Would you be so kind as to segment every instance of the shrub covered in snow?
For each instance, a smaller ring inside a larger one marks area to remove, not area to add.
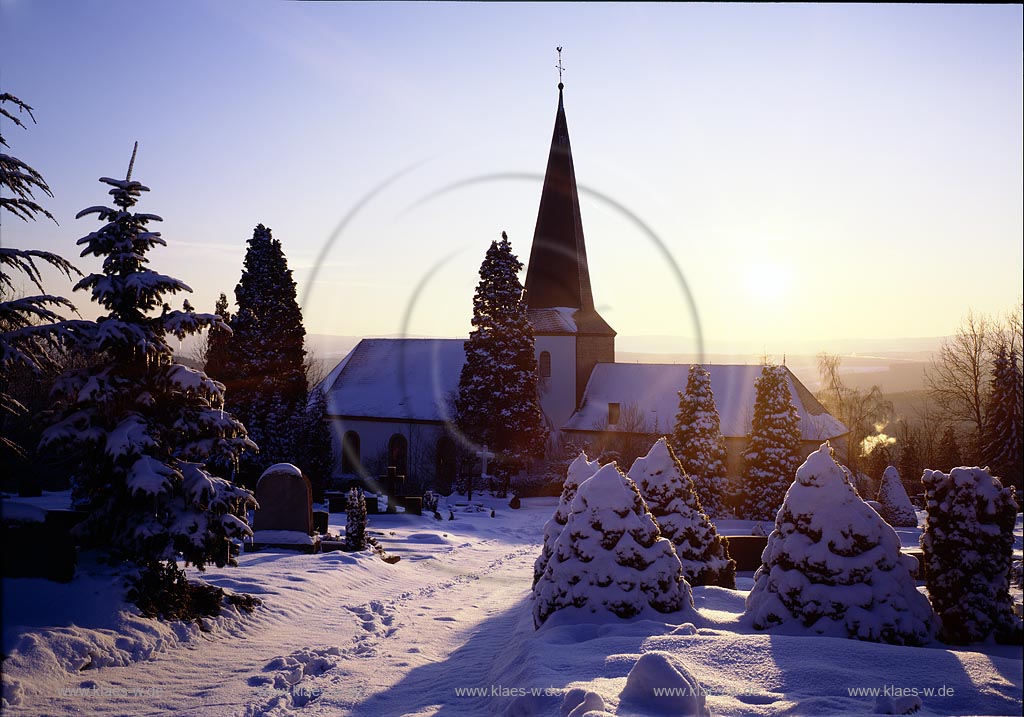
[[[726,490],[725,443],[720,428],[720,419],[711,386],[710,374],[704,366],[694,365],[690,368],[685,392],[679,392],[679,406],[672,441],[672,446],[686,474],[692,478],[696,492],[704,509],[709,515],[720,517],[724,515],[724,494]]]
[[[892,527],[860,499],[825,443],[801,465],[786,496],[764,554],[765,561],[755,574],[755,584],[748,597],[746,610],[756,628],[763,629],[786,623],[799,623],[820,634],[899,644],[921,645],[931,640],[935,618],[926,598],[917,591],[911,572],[917,561],[900,553],[900,541]]]
[[[367,521],[367,512],[365,498],[362,489],[353,486],[349,491],[347,497],[347,515],[345,541],[345,548],[349,551],[357,551],[366,549],[367,545],[366,533]]]
[[[1020,618],[1015,616],[1009,590],[1009,575],[1013,556],[1014,528],[1017,509],[1012,488],[1003,486],[1000,481],[981,468],[958,467],[948,474],[934,470],[926,470],[922,478],[925,489],[927,521],[921,540],[926,566],[926,582],[932,603],[941,620],[941,640],[953,644],[963,644],[984,640],[993,632],[999,640],[1019,640],[1021,632]]]
[[[181,339],[203,328],[222,325],[217,315],[195,313],[186,300],[182,311],[171,311],[163,297],[191,289],[182,282],[147,268],[147,252],[166,241],[146,226],[160,217],[130,211],[146,187],[129,177],[124,180],[100,179],[111,187],[114,207],[96,206],[81,211],[79,217],[95,213],[105,225],[79,240],[84,254],[102,258],[102,271],[82,278],[74,289],[91,291],[92,299],[107,311],[90,328],[86,350],[101,359],[92,367],[67,370],[54,386],[54,421],[44,434],[40,447],[59,449],[74,460],[73,501],[89,515],[76,529],[85,546],[100,548],[173,578],[181,577],[175,561],[180,558],[201,568],[211,561],[219,566],[232,562],[230,540],[251,534],[245,520],[247,508],[256,504],[251,493],[209,473],[204,464],[212,459],[233,462],[243,450],[254,447],[241,423],[224,410],[224,386],[200,372],[174,362],[167,334]]]
[[[881,515],[890,525],[898,527],[918,527],[917,515],[907,493],[897,469],[893,466],[888,466],[884,471],[877,495],[877,501],[881,507]]]
[[[692,605],[690,588],[683,578],[681,565],[670,541],[662,537],[635,484],[612,463],[603,467],[579,486],[564,528],[554,544],[551,559],[534,589],[535,600],[534,615],[535,625],[540,626],[553,612],[566,607],[587,608],[592,612],[607,610],[622,618],[633,617],[649,607],[659,612],[673,612]]]
[[[740,512],[740,517],[751,520],[773,520],[800,463],[800,439],[799,415],[792,401],[788,383],[788,371],[785,366],[766,365],[755,383],[756,391],[752,427],[747,450],[744,454],[744,466]]]
[[[658,524],[663,536],[671,540],[683,567],[684,575],[691,586],[708,585],[735,588],[735,562],[729,558],[726,544],[706,514],[695,492],[693,483],[684,470],[666,439],[662,438],[655,443],[646,456],[637,459],[627,475],[634,481]]]
[[[572,503],[580,483],[592,476],[600,467],[599,461],[589,461],[585,453],[581,451],[568,467],[558,506],[553,516],[546,523],[544,527],[542,552],[535,562],[533,584],[535,586],[543,574],[553,552],[553,546],[566,524]]]

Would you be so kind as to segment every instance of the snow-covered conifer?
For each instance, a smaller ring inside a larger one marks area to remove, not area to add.
[[[720,419],[711,386],[710,374],[706,368],[700,365],[691,365],[685,392],[679,392],[679,406],[671,445],[685,472],[693,481],[695,489],[705,511],[711,516],[720,517],[725,513],[724,496],[726,487],[725,444],[720,428]]]
[[[180,558],[200,568],[211,562],[219,566],[232,562],[229,540],[251,534],[245,521],[246,509],[256,503],[251,493],[210,474],[203,465],[214,457],[233,459],[250,446],[244,426],[225,410],[223,385],[195,370],[174,362],[167,334],[180,338],[220,323],[216,314],[196,314],[186,300],[182,311],[172,310],[164,301],[165,295],[191,291],[185,283],[147,268],[149,250],[166,242],[147,225],[160,217],[130,211],[146,187],[131,178],[131,165],[126,180],[103,178],[99,181],[111,186],[114,207],[94,206],[81,211],[78,217],[96,214],[104,226],[79,240],[83,254],[102,258],[102,271],[81,278],[74,290],[87,290],[106,313],[96,321],[86,350],[104,359],[92,368],[66,370],[54,387],[55,420],[43,435],[41,447],[59,449],[77,460],[73,483],[73,501],[89,515],[78,529],[84,544],[143,565],[146,571],[185,584],[175,561]]]
[[[934,470],[926,470],[922,478],[925,489],[927,521],[921,540],[925,563],[928,593],[942,624],[940,637],[946,643],[963,644],[984,640],[992,633],[1004,640],[1020,639],[1020,618],[1013,615],[1013,605],[1009,592],[1009,574],[1013,557],[1014,529],[1017,508],[1013,488],[1004,486],[984,469],[975,467],[957,467],[948,474]]]
[[[877,495],[877,501],[881,506],[883,518],[891,525],[897,527],[917,527],[918,523],[917,515],[902,482],[898,470],[893,466],[888,466],[885,470],[881,479]]]
[[[747,599],[746,611],[756,629],[765,629],[788,623],[800,624],[821,635],[918,646],[931,640],[935,618],[926,598],[918,592],[911,574],[916,562],[912,557],[902,555],[900,540],[893,528],[859,497],[825,443],[800,466],[777,517],[764,554],[765,561],[755,574],[755,584]]]
[[[322,500],[325,488],[332,475],[335,465],[333,441],[328,420],[326,396],[321,388],[312,390],[305,413],[299,450],[304,472],[309,478],[312,486],[314,501]]]
[[[553,554],[541,578],[535,586],[534,620],[538,628],[555,611],[570,607],[587,609],[591,612],[606,610],[625,618],[637,615],[649,607],[659,612],[667,613],[693,607],[691,591],[682,574],[682,567],[670,541],[662,537],[635,484],[612,464],[608,464],[578,486],[565,527],[555,542]]]
[[[211,327],[208,332],[204,371],[208,375],[222,381],[225,377],[228,365],[228,348],[231,338],[231,330],[219,327]],[[222,326],[230,326],[232,318],[229,309],[227,296],[221,292],[215,305],[214,312],[220,317]]]
[[[361,489],[353,486],[349,491],[347,497],[347,515],[345,541],[345,548],[349,551],[355,551],[364,550],[367,546],[366,532],[367,522],[367,515],[365,497]]]
[[[270,229],[260,223],[249,240],[241,278],[235,289],[237,310],[231,322],[232,334],[228,345],[227,384],[236,411],[249,429],[251,436],[261,448],[258,456],[249,456],[242,467],[244,478],[249,481],[260,475],[267,466],[280,462],[297,463],[297,444],[300,437],[308,391],[305,369],[304,328],[296,296],[296,286],[280,241],[273,237]]]
[[[74,306],[65,298],[44,293],[40,264],[48,264],[69,279],[81,274],[71,263],[54,253],[38,250],[23,250],[3,245],[0,250],[0,395],[0,446],[22,457],[24,448],[9,438],[8,423],[25,413],[25,407],[9,392],[8,379],[15,368],[23,368],[36,375],[55,367],[52,358],[55,350],[73,340],[86,326],[86,322],[64,320],[62,310],[74,310]],[[0,209],[26,222],[40,214],[52,220],[53,215],[36,201],[34,194],[38,191],[52,197],[52,192],[41,174],[22,160],[0,151]],[[1,93],[0,98],[0,116],[9,119],[14,125],[26,128],[19,113],[23,112],[34,121],[31,107],[10,93]],[[15,284],[9,270],[23,275],[39,291],[38,295],[15,297]],[[10,146],[0,134],[0,149]],[[6,108],[7,103],[18,109],[17,114]]]
[[[752,429],[744,459],[741,517],[752,520],[773,520],[800,463],[800,439],[799,415],[792,402],[786,366],[766,365],[755,383],[756,391]]]
[[[984,458],[989,467],[1009,485],[1020,485],[1024,468],[1024,445],[1021,440],[1024,427],[1024,387],[1021,382],[1019,355],[1015,346],[1008,347],[1002,343],[997,348],[994,358],[985,418],[985,434],[987,441]]]
[[[691,586],[712,585],[735,589],[735,562],[729,558],[727,547],[713,524],[703,510],[692,483],[666,439],[662,438],[655,443],[646,456],[637,458],[627,475],[637,486],[659,526],[663,536],[671,540],[683,567],[684,575]]]
[[[543,456],[548,432],[539,403],[537,366],[533,330],[528,318],[523,288],[518,276],[522,264],[513,252],[507,236],[503,231],[501,241],[492,241],[479,270],[480,279],[473,300],[473,329],[465,345],[466,361],[461,372],[456,405],[456,423],[460,431],[477,445],[485,445],[497,455],[490,465],[499,480],[500,491],[505,492],[512,476],[532,460]]]
[[[553,546],[567,522],[573,500],[576,494],[579,484],[596,473],[600,466],[598,461],[589,461],[585,453],[581,452],[569,465],[557,508],[554,515],[544,524],[542,552],[535,562],[533,584],[536,585],[545,570],[553,552]]]

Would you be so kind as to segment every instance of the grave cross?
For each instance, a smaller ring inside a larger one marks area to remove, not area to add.
[[[477,452],[476,455],[481,458],[482,466],[481,478],[488,478],[487,467],[488,460],[495,457],[494,452],[489,452],[485,444],[482,450]]]

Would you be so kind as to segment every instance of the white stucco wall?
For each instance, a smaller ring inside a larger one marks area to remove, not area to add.
[[[432,424],[411,424],[401,422],[332,418],[331,423],[336,460],[334,475],[341,477],[342,439],[345,432],[354,430],[360,437],[360,462],[369,478],[386,473],[387,466],[385,461],[388,445],[392,435],[399,433],[406,437],[408,448],[408,478],[424,481],[432,480],[435,469],[436,449],[438,441],[444,434],[443,426]]]
[[[535,336],[535,351],[538,362],[541,352],[546,351],[551,354],[551,378],[540,378],[539,383],[541,407],[551,424],[556,430],[560,429],[576,409],[575,391],[576,387],[576,355],[575,346],[576,338],[572,336],[542,336]]]

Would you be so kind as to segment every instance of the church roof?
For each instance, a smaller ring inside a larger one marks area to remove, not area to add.
[[[328,415],[336,416],[425,421],[444,421],[448,416],[448,400],[457,390],[461,369],[465,359],[463,339],[363,339],[331,372],[321,384],[326,394]]]
[[[569,334],[615,336],[616,332],[612,329],[596,311],[564,307],[552,307],[550,308],[529,308],[527,313],[535,335],[562,335]]]
[[[527,305],[533,310],[560,309],[578,309],[591,332],[614,333],[595,311],[585,244],[577,186],[565,113],[562,86],[560,82],[558,106],[525,284]]]
[[[685,390],[690,365],[601,363],[596,365],[586,388],[580,407],[563,428],[570,430],[597,430],[606,424],[609,403],[620,403],[621,415],[626,415],[629,406],[635,406],[642,412],[649,432],[668,433],[673,429],[678,408],[678,391]],[[750,431],[756,390],[754,383],[761,373],[761,365],[721,365],[707,365],[720,418],[722,434],[726,437],[746,437]],[[787,367],[787,376],[793,402],[799,414],[802,438],[806,441],[822,441],[847,434],[848,429],[825,409]]]

